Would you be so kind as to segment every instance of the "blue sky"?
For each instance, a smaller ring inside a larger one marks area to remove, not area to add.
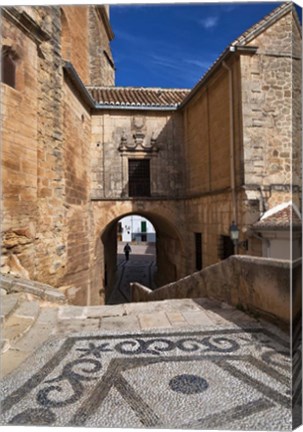
[[[116,67],[116,86],[123,86],[166,87],[175,88],[192,88],[226,47],[231,42],[252,25],[257,22],[282,3],[267,2],[262,3],[173,4],[143,5],[111,5],[110,12],[110,18],[115,37],[112,43],[112,49]]]

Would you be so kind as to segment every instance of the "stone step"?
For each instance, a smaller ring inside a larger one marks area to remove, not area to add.
[[[17,308],[22,298],[22,294],[11,294],[9,295],[1,295],[1,323],[3,323],[7,321],[7,320]]]
[[[18,278],[11,276],[5,275],[7,276],[1,275],[0,283],[0,287],[5,290],[9,293],[13,293],[18,292],[30,294],[36,297],[41,300],[56,303],[67,304],[67,299],[64,294],[60,290],[53,287],[49,285],[35,281],[22,278]]]
[[[23,301],[7,319],[4,323],[1,334],[1,348],[2,352],[7,351],[11,345],[21,338],[28,332],[35,322],[38,316],[40,307],[39,302],[35,301]]]
[[[57,320],[58,310],[54,307],[48,307],[46,308],[41,308],[39,315],[28,330],[22,337],[15,341],[12,341],[8,349],[1,356],[1,378],[2,378],[21,365],[23,361],[27,358],[43,344],[47,340],[54,334],[57,332]]]

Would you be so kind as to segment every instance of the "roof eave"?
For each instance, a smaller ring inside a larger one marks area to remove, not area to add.
[[[184,107],[197,93],[206,83],[213,74],[218,70],[221,65],[223,61],[227,60],[228,58],[236,53],[241,54],[253,54],[257,51],[257,47],[253,46],[228,46],[218,58],[213,65],[196,85],[188,95],[187,95],[179,106],[180,109]]]
[[[64,61],[63,69],[65,73],[76,88],[80,94],[83,100],[87,103],[90,108],[95,108],[95,102],[88,91],[87,90],[78,74],[73,66],[70,62],[66,61]]]
[[[121,104],[114,105],[104,104],[98,103],[94,100],[82,81],[74,67],[69,61],[65,61],[63,66],[64,72],[73,84],[78,91],[82,98],[85,103],[91,108],[95,110],[131,110],[154,111],[175,111],[178,109],[178,105],[166,105],[161,106],[159,105],[155,106],[151,105],[119,105]]]
[[[284,224],[286,225],[278,224],[268,224],[267,226],[265,225],[258,225],[256,224],[251,226],[251,228],[255,231],[261,232],[266,231],[288,231],[292,230],[299,231],[302,229],[302,225],[298,224]]]
[[[178,108],[178,106],[163,106],[143,105],[124,105],[116,104],[118,105],[100,104],[96,103],[94,108],[97,109],[104,110],[108,109],[109,110],[132,110],[153,111],[176,111]]]
[[[286,1],[271,12],[258,22],[252,26],[239,37],[233,41],[231,45],[236,46],[242,45],[243,47],[260,35],[265,30],[271,26],[285,15],[290,12],[295,10],[295,8],[292,1]]]

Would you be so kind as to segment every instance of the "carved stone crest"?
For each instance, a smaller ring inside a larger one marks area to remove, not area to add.
[[[120,152],[131,151],[135,151],[155,152],[159,150],[157,144],[157,140],[155,131],[153,131],[150,137],[147,137],[145,133],[139,130],[135,131],[132,135],[132,139],[128,139],[132,134],[126,134],[125,130],[123,130],[121,135],[120,142],[118,149]]]
[[[133,129],[138,130],[142,130],[142,129],[145,125],[145,117],[139,116],[134,116],[133,118],[132,125]]]

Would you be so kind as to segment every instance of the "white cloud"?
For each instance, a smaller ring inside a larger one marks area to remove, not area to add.
[[[185,59],[185,62],[192,65],[202,69],[207,69],[211,66],[212,62],[211,60],[209,61],[202,61],[194,59]]]
[[[218,24],[219,18],[218,16],[212,16],[208,17],[199,21],[202,26],[206,29],[209,29],[214,27]]]

